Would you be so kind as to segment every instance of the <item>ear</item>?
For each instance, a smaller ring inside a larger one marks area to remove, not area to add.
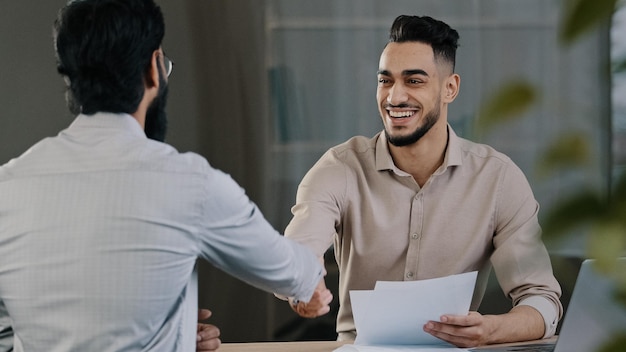
[[[158,70],[160,69],[159,60],[160,51],[154,51],[151,58],[149,66],[143,77],[144,83],[144,94],[135,112],[131,114],[140,124],[143,128],[145,125],[145,117],[147,109],[153,100],[158,96],[159,86],[159,77]]]
[[[145,85],[147,90],[155,88],[158,92],[159,84],[159,79],[160,61],[159,56],[161,55],[159,51],[155,50],[152,55],[150,65],[148,71],[145,76]]]
[[[460,86],[460,77],[457,73],[453,73],[446,78],[444,82],[445,86],[444,85],[442,101],[446,103],[449,103],[453,102],[458,94]]]

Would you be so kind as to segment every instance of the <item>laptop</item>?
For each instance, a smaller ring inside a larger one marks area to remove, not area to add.
[[[596,270],[592,259],[586,259],[582,263],[561,328],[558,338],[555,343],[542,343],[516,344],[506,347],[491,347],[487,346],[470,350],[470,351],[503,352],[515,351],[520,352],[589,352],[597,350],[617,333],[626,331],[626,308],[613,299],[615,285],[613,281]],[[616,273],[626,273],[626,258],[618,258]]]

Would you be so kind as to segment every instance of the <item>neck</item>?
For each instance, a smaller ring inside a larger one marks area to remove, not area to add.
[[[420,187],[423,187],[430,177],[443,163],[448,139],[447,123],[442,119],[434,126],[417,142],[409,146],[399,147],[389,144],[390,152],[396,166],[400,169],[412,175]]]
[[[141,103],[138,107],[137,111],[136,111],[130,115],[134,117],[138,122],[142,128],[142,129],[145,128],[145,123],[147,107],[145,104]]]

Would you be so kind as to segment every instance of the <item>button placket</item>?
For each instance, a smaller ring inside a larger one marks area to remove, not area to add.
[[[407,255],[405,264],[404,277],[405,280],[415,280],[417,277],[419,250],[421,235],[421,231],[423,224],[423,197],[421,192],[417,192],[411,203],[410,221],[409,225],[408,242]]]

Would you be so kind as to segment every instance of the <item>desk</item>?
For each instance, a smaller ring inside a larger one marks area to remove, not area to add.
[[[312,341],[308,342],[267,342],[245,343],[223,343],[217,352],[331,352],[335,349],[345,344],[354,342],[352,341],[345,342],[331,341]],[[485,346],[478,349],[488,352],[491,349],[507,346],[516,346],[534,343],[555,343],[557,339],[556,336],[549,339],[515,343],[495,345]]]
[[[347,343],[352,343],[352,341],[348,342],[328,341],[309,341],[305,342],[269,342],[247,343],[223,343],[217,352],[331,352],[335,349]]]

